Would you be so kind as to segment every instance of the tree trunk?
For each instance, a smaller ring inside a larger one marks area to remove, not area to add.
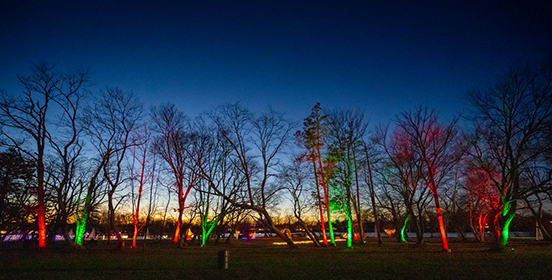
[[[380,230],[379,220],[377,212],[375,197],[375,193],[374,189],[373,180],[370,161],[366,144],[365,145],[366,161],[368,172],[369,180],[368,184],[369,188],[372,207],[372,209],[374,217],[375,226],[374,230],[375,232],[375,236],[378,240],[378,244],[382,244],[381,229]]]
[[[514,199],[514,201],[510,201],[505,203],[504,208],[504,210],[501,215],[502,215],[501,219],[499,219],[499,223],[501,223],[502,228],[500,236],[498,240],[498,245],[497,249],[499,250],[503,250],[506,246],[509,238],[509,226],[516,213],[517,207],[517,203]]]
[[[329,205],[328,193],[329,191],[326,185],[326,184],[323,167],[322,163],[321,158],[320,150],[318,148],[317,153],[318,151],[318,155],[319,167],[320,165],[319,171],[324,192],[325,204],[327,212],[328,224],[330,235],[332,245],[335,246],[335,239],[333,231],[333,228],[331,220],[331,211]]]
[[[305,231],[307,235],[312,241],[314,246],[319,247],[320,247],[320,243],[319,243],[318,239],[315,234],[313,234],[309,227],[307,225],[301,218],[297,217],[298,221],[298,222]]]
[[[298,249],[297,245],[286,235],[281,232],[275,225],[272,219],[265,210],[256,210],[257,212],[265,217],[267,221],[268,225],[272,232],[276,233],[277,236],[287,243],[290,249]]]
[[[114,231],[117,239],[117,249],[120,250],[124,249],[125,245],[125,242],[117,227],[115,225],[115,210],[114,208],[112,198],[113,200],[113,191],[109,191],[111,192],[108,192],[108,207],[109,225],[108,234],[109,232],[108,239],[108,245],[109,247],[109,242],[112,234]]]
[[[438,198],[439,197],[435,196],[435,200],[437,215],[439,223],[439,227],[442,241],[443,251],[449,252],[448,244],[446,235],[445,228],[442,215],[441,209],[439,206]]]
[[[356,217],[359,229],[359,243],[363,244],[364,242],[364,232],[362,220],[360,198],[360,189],[358,175],[358,168],[356,158],[355,149],[352,149],[353,158],[354,164],[354,168],[356,187],[356,204],[354,200],[353,201],[353,202],[355,206],[354,208],[356,213]]]
[[[525,198],[526,205],[527,205],[537,222],[537,228],[540,229],[543,234],[543,239],[547,241],[552,239],[550,235],[544,226],[544,222],[542,218],[542,202],[538,194],[537,197],[539,200],[539,210],[538,214],[537,211],[532,207],[527,198]]]
[[[424,244],[424,227],[423,222],[421,217],[418,217],[414,215],[412,215],[412,217],[416,225],[416,244],[420,245]]]
[[[38,238],[39,248],[46,248],[46,237],[45,214],[45,199],[44,178],[44,174],[43,151],[39,148],[37,166],[37,210],[38,234]]]
[[[181,238],[182,234],[181,232],[182,228],[182,222],[183,210],[184,209],[180,208],[176,226],[173,241],[173,243],[178,243]],[[180,246],[181,246],[180,242],[179,245]]]
[[[319,186],[319,182],[317,170],[317,167],[314,154],[311,154],[311,157],[313,165],[315,178],[315,182],[317,194],[317,199],[319,208],[321,224],[322,234],[324,244],[327,246],[327,239],[324,220],[323,214],[323,210],[320,191]]]

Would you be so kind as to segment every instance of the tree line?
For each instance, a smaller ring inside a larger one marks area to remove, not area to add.
[[[8,234],[34,232],[40,248],[46,247],[59,232],[69,246],[81,247],[91,222],[106,224],[106,237],[117,239],[119,248],[126,246],[120,230],[122,216],[127,214],[132,222],[132,247],[136,246],[137,235],[161,220],[165,223],[172,210],[178,214],[171,235],[176,245],[185,246],[189,229],[194,223],[202,246],[213,236],[220,238],[222,231],[235,232],[245,219],[254,218],[293,248],[298,247],[277,221],[282,211],[292,212],[293,222],[309,236],[315,246],[335,246],[334,223],[344,220],[348,247],[365,241],[367,221],[373,222],[377,241],[381,242],[384,220],[393,227],[398,242],[406,242],[408,229],[416,230],[416,243],[423,243],[426,225],[431,221],[438,225],[443,250],[448,251],[447,232],[453,231],[463,238],[469,230],[479,242],[485,242],[490,228],[494,247],[500,250],[507,246],[511,221],[520,213],[530,215],[546,239],[551,239],[546,210],[552,200],[552,59],[541,64],[512,68],[487,87],[475,89],[465,95],[471,111],[446,121],[432,108],[420,107],[400,113],[387,124],[380,124],[369,130],[363,110],[324,109],[318,102],[300,124],[290,120],[283,114],[271,109],[256,113],[238,103],[224,104],[197,116],[187,116],[173,104],[163,104],[146,110],[140,100],[131,92],[115,87],[92,93],[91,74],[85,69],[60,70],[57,66],[42,62],[34,65],[28,75],[18,75],[21,94],[0,93],[0,244]],[[318,222],[315,230],[311,220]]]

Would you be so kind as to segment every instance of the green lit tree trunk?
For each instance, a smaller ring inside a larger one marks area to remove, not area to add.
[[[502,214],[503,223],[501,232],[498,243],[499,249],[502,250],[505,248],[508,242],[509,236],[509,228],[510,224],[514,217],[516,213],[517,208],[517,204],[514,200],[514,202],[510,202],[505,204],[503,213]]]
[[[400,233],[398,234],[400,237],[400,242],[404,242],[404,243],[408,242],[408,238],[407,233],[406,231],[409,219],[409,215],[407,215],[401,228],[400,229]]]
[[[76,212],[77,222],[76,220],[77,225],[75,233],[75,243],[80,246],[83,246],[83,242],[86,228],[87,221],[89,216],[90,208],[90,204],[92,195],[92,191],[95,189],[96,183],[96,177],[92,177],[87,192],[84,202],[82,213],[79,212],[81,195],[79,195],[77,202],[77,208]]]
[[[209,221],[210,196],[211,190],[211,184],[208,184],[208,188],[207,192],[203,193],[203,191],[199,191],[200,200],[202,203],[200,216],[202,233],[201,246],[205,246],[205,245],[208,240],[210,234],[217,224],[220,218],[222,213],[216,216],[213,221]]]
[[[86,227],[87,222],[89,218],[90,213],[92,209],[92,198],[97,188],[97,183],[96,181],[103,167],[106,163],[109,158],[109,151],[102,156],[102,160],[100,164],[96,170],[93,177],[91,178],[84,201],[84,203],[81,214],[79,210],[82,190],[80,193],[78,198],[76,214],[77,218],[77,226],[75,236],[75,243],[81,247],[84,239]]]
[[[354,233],[352,219],[351,203],[352,193],[352,170],[351,170],[353,165],[349,157],[349,149],[347,149],[347,154],[346,163],[347,169],[346,192],[346,204],[345,206],[346,214],[348,221],[348,231],[347,246],[348,248],[352,248],[352,242],[354,238]]]
[[[83,209],[81,214],[80,211],[80,202],[81,196],[80,192],[77,202],[76,218],[77,218],[76,225],[77,223],[75,234],[75,243],[80,246],[83,246],[83,242],[85,233],[86,226],[89,214],[90,203],[91,199],[91,191],[95,186],[95,182],[96,178],[94,177],[90,180],[90,185],[88,188],[87,194],[84,200],[84,204]]]
[[[201,243],[202,242],[201,246],[205,246],[206,243],[211,233],[219,221],[220,219],[220,215],[217,215],[217,216],[214,220],[210,222],[208,221],[208,217],[202,215],[202,239]]]

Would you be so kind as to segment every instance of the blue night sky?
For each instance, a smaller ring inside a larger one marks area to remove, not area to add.
[[[240,101],[255,112],[271,107],[289,114],[292,119],[299,120],[307,116],[315,103],[320,101],[325,108],[363,108],[373,124],[387,121],[402,111],[424,105],[435,108],[446,118],[467,109],[464,94],[471,88],[493,82],[511,66],[526,62],[538,62],[552,54],[552,1],[464,1],[267,1],[122,1],[0,0],[0,87],[12,93],[20,92],[16,79],[16,73],[28,73],[31,63],[43,60],[58,63],[60,68],[89,67],[95,84],[94,91],[113,86],[132,91],[140,96],[146,107],[171,101],[191,117],[222,103]]]

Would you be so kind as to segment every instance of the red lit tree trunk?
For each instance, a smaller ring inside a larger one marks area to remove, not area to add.
[[[142,196],[143,188],[147,181],[150,177],[153,181],[153,171],[150,175],[146,175],[147,162],[148,152],[149,137],[150,135],[147,127],[144,127],[143,135],[136,136],[145,139],[143,145],[135,147],[131,150],[134,160],[137,160],[140,168],[140,176],[138,180],[138,194],[136,198],[136,205],[133,222],[134,222],[134,230],[133,235],[132,248],[136,248],[137,239],[137,235],[141,227],[138,227],[139,219],[140,205]],[[141,155],[136,154],[137,152],[141,152]],[[133,173],[133,165],[132,167],[131,174]]]
[[[46,237],[45,214],[45,200],[44,193],[45,195],[44,184],[44,172],[43,151],[43,147],[41,147],[42,151],[39,150],[38,156],[37,167],[37,217],[39,233],[39,239],[38,237],[39,244],[39,248],[43,248],[46,247]]]
[[[178,206],[179,204],[177,222],[173,239],[173,242],[176,243],[180,240],[180,235],[182,224],[182,219],[184,207],[183,183],[184,182],[177,182],[176,185],[177,185],[178,195]]]
[[[317,198],[317,202],[319,210],[319,218],[320,216],[322,234],[324,245],[328,246],[327,245],[327,238],[324,219],[322,202],[321,197],[317,170],[316,167],[316,162],[312,156],[311,155],[314,170],[315,178],[315,182]]]
[[[185,192],[184,187],[185,176],[189,173],[189,177],[198,175],[187,171],[189,166],[193,164],[187,153],[186,148],[190,143],[190,134],[184,129],[187,122],[186,118],[183,113],[178,110],[174,104],[166,104],[152,110],[152,117],[158,133],[155,137],[153,145],[154,151],[163,158],[173,174],[175,182],[174,185],[178,194],[178,218],[173,241],[174,243],[178,243],[183,234],[182,229],[182,220],[185,203],[187,196],[193,186],[192,178],[188,178],[189,182]],[[178,246],[183,246],[185,242],[181,241]]]
[[[322,163],[320,151],[320,149],[317,149],[317,153],[319,164],[319,172],[320,182],[321,182],[324,193],[324,198],[327,214],[329,231],[332,244],[333,245],[335,246],[335,240],[333,232],[333,228],[331,220],[331,211],[329,205],[328,191],[324,174],[324,169]]]
[[[194,182],[190,182],[187,187],[186,191],[184,194],[183,185],[183,181],[178,188],[179,194],[179,207],[178,211],[179,213],[177,223],[173,240],[174,243],[178,243],[178,246],[181,247],[185,246],[186,244],[187,233],[183,229],[183,225],[182,220],[183,216],[183,212],[185,208],[185,203],[188,195],[193,187]],[[191,180],[195,180],[192,177]],[[190,176],[195,176],[194,174]]]
[[[435,195],[434,194],[434,199],[436,207],[437,216],[439,224],[440,233],[442,241],[443,249],[443,250],[447,251],[449,250],[448,245],[446,233],[441,210],[439,203],[439,197]]]

